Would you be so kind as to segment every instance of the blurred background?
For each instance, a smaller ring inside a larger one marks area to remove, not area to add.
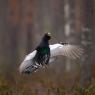
[[[0,0],[0,95],[95,95],[95,57],[94,59],[95,53],[95,4],[95,0]],[[33,51],[40,41],[45,32],[51,32],[52,34],[52,39],[49,44],[53,44],[61,41],[62,42],[68,42],[72,44],[79,45],[84,48],[84,53],[82,57],[80,59],[76,60],[71,60],[64,57],[59,58],[57,61],[49,65],[49,67],[45,70],[39,70],[39,72],[34,73],[30,75],[20,75],[19,72],[19,66],[25,57],[25,55]]]

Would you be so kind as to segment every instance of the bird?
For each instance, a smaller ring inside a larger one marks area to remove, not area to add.
[[[49,40],[51,39],[51,35],[50,33],[46,33],[43,37],[40,43],[35,50],[30,53],[27,55],[26,56],[22,63],[20,64],[19,69],[20,73],[22,74],[22,73],[26,74],[30,74],[34,72],[35,72],[41,68],[45,68],[49,65],[48,64],[55,62],[54,61],[61,56],[66,57],[70,59],[76,59],[81,57],[84,52],[84,49],[77,45],[73,45],[65,42],[61,42],[50,45],[49,44]]]
[[[32,62],[33,64],[29,66],[28,65],[25,72],[27,73],[30,73],[29,69],[31,69],[35,70],[39,67],[45,67],[43,66],[48,65],[50,57],[50,52],[49,41],[51,38],[51,33],[45,33],[45,34],[42,39],[39,45],[35,48],[36,52],[35,56],[33,58],[30,63]]]

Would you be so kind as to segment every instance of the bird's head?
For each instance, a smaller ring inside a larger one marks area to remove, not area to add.
[[[51,33],[45,33],[44,37],[42,37],[46,40],[50,40],[51,38]]]

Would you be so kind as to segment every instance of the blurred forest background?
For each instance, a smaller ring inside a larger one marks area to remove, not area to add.
[[[95,0],[0,0],[0,95],[95,95],[95,57],[94,59],[95,53]],[[72,60],[68,59],[62,57],[55,62],[49,65],[49,66],[47,70],[41,70],[38,72],[34,73],[30,75],[20,75],[18,70],[20,64],[23,60],[26,54],[30,53],[31,51],[35,49],[45,32],[51,32],[53,37],[52,36],[51,44],[62,41],[65,42],[69,42],[73,44],[79,45],[85,49],[85,51],[83,55],[80,59],[76,60]]]

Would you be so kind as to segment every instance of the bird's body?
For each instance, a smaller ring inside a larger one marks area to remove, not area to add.
[[[49,44],[50,36],[47,34],[46,33],[42,39],[41,43],[37,46],[36,51],[37,51],[35,57],[33,59],[34,63],[41,65],[43,65],[48,64],[50,56],[50,51]]]
[[[50,48],[48,47],[42,47],[44,48],[40,48],[38,49],[36,54],[34,58],[33,57],[33,61],[39,64],[40,65],[48,64],[48,63],[50,56]]]

